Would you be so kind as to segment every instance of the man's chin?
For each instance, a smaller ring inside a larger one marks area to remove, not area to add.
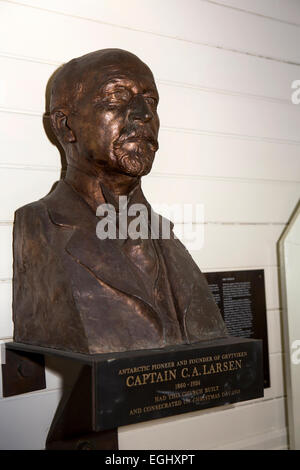
[[[148,154],[147,157],[143,156],[135,155],[134,156],[130,155],[124,155],[120,158],[117,159],[119,169],[124,173],[130,176],[134,176],[139,177],[147,175],[151,170],[154,158],[154,154],[150,157]]]

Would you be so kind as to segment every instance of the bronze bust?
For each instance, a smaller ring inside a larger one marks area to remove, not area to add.
[[[128,205],[141,204],[151,211],[151,207],[144,196],[141,187],[141,177],[149,173],[158,147],[159,118],[157,113],[158,93],[152,73],[146,64],[131,53],[118,49],[104,49],[72,60],[57,71],[52,83],[50,102],[51,126],[66,154],[67,164],[66,175],[47,196],[16,211],[14,229],[14,267],[13,300],[14,341],[88,354],[156,348],[226,336],[226,328],[203,275],[185,248],[172,232],[170,237],[101,239],[97,235],[97,225],[102,216],[96,215],[97,208],[106,202],[118,210],[116,201],[121,196],[127,196]]]

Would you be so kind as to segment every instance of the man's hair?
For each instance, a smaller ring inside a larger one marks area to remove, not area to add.
[[[57,110],[66,108],[70,109],[76,101],[76,87],[78,87],[78,82],[74,80],[75,72],[77,68],[76,63],[77,59],[74,59],[69,62],[61,66],[55,73],[51,78],[49,108],[50,114]]]

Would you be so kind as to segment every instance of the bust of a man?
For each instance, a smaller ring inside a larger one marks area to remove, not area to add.
[[[224,323],[210,292],[205,279],[185,248],[170,230],[170,237],[153,236],[149,214],[153,212],[141,189],[141,177],[149,173],[158,147],[159,118],[157,113],[158,93],[151,70],[135,55],[119,49],[104,49],[72,60],[57,71],[52,82],[50,101],[51,124],[55,134],[65,151],[67,163],[66,176],[47,197],[16,210],[14,229],[14,281],[13,312],[15,341],[91,354],[154,348],[193,342],[227,335]],[[126,227],[133,220],[129,210],[135,204],[145,208],[149,218],[143,219],[148,237],[131,237],[129,230],[121,235],[121,215],[118,200],[126,200]],[[98,209],[104,204],[117,210],[114,220],[116,237],[99,237],[99,225],[105,214]],[[158,216],[159,226],[163,225],[164,219]]]

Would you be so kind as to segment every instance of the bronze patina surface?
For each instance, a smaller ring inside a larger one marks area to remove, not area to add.
[[[47,197],[16,210],[14,229],[14,280],[13,303],[14,341],[77,352],[100,353],[155,348],[226,336],[227,332],[219,311],[210,293],[206,280],[185,248],[172,232],[170,238],[133,239],[129,237],[100,240],[96,233],[96,227],[102,216],[96,216],[97,207],[103,203],[109,203],[118,210],[117,201],[119,196],[128,196],[128,208],[133,204],[143,204],[151,213],[151,208],[141,190],[141,177],[149,173],[158,147],[159,118],[157,112],[158,94],[152,72],[141,60],[131,53],[118,49],[104,49],[72,60],[57,71],[52,81],[50,101],[50,114],[52,128],[65,152],[67,163],[66,176]],[[147,221],[147,230],[151,231]]]

